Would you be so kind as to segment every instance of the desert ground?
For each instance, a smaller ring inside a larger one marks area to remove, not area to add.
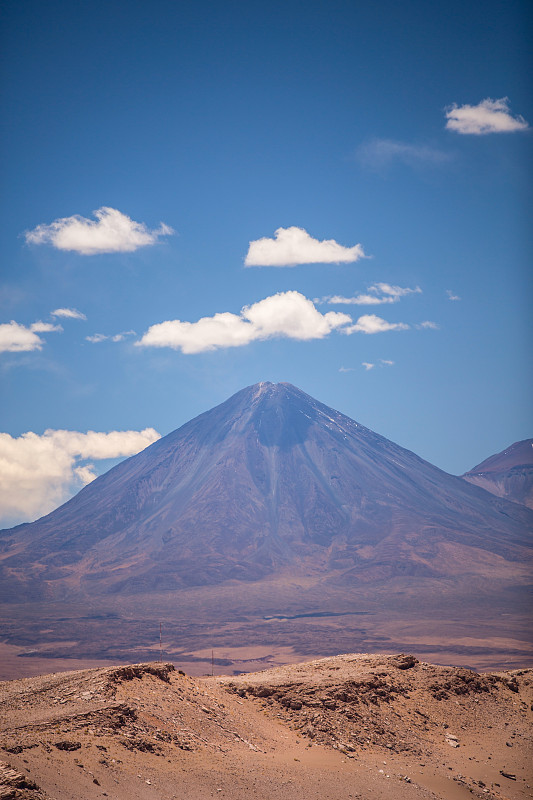
[[[289,578],[212,587],[195,587],[178,592],[106,598],[91,602],[5,603],[0,605],[0,680],[89,667],[152,661],[160,659],[159,626],[162,622],[162,657],[195,677],[211,671],[211,654],[214,650],[215,673],[230,675],[351,652],[391,653],[400,651],[413,653],[421,660],[435,664],[463,666],[479,671],[494,671],[533,667],[533,643],[531,637],[531,602],[522,589],[501,591],[489,574],[484,582],[475,585],[476,603],[471,602],[473,581],[442,581],[438,588],[416,579],[389,581],[379,592],[374,585],[347,590],[321,581]]]
[[[384,799],[415,800],[419,798],[516,800],[532,796],[533,781],[530,734],[533,671],[524,669],[480,674],[461,667],[434,666],[409,655],[353,654],[320,659],[239,675],[192,677],[170,664],[158,663],[69,671],[0,683],[0,799],[87,800],[104,797],[120,800],[200,800],[224,796],[233,800]]]

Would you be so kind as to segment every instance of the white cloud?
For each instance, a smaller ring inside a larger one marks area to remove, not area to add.
[[[379,359],[379,367],[381,368],[389,366],[393,366],[395,362],[391,360],[383,359]],[[362,362],[362,366],[368,371],[372,369],[377,365],[374,363],[366,362]]]
[[[415,326],[419,329],[431,329],[435,330],[439,329],[439,325],[436,323],[432,321],[424,321],[420,323]]]
[[[341,373],[347,373],[355,370],[353,369],[355,368],[351,367],[347,368],[343,366],[341,366],[338,371]]]
[[[373,314],[360,316],[355,324],[342,329],[342,333],[349,334],[359,332],[367,334],[372,334],[394,330],[405,330],[409,329],[409,325],[402,323],[390,323],[383,319]]]
[[[334,240],[326,240],[320,241],[310,236],[306,230],[294,226],[287,228],[278,228],[275,232],[275,238],[263,238],[250,242],[248,251],[245,261],[245,266],[271,266],[280,267],[314,263],[351,263],[366,257],[360,244],[350,247],[346,247],[339,244]]]
[[[85,314],[74,308],[59,308],[51,312],[51,316],[56,317],[68,319],[88,320]]]
[[[42,349],[43,340],[30,329],[14,321],[13,322],[0,324],[0,352],[13,352],[39,350]]]
[[[63,331],[62,325],[56,325],[52,323],[48,323],[40,321],[37,321],[30,326],[31,331],[36,333],[59,332]]]
[[[119,333],[112,336],[111,335],[111,340],[114,342],[118,342],[122,341],[128,336],[135,336],[136,332],[133,330],[127,330],[129,331],[124,331]]]
[[[48,225],[42,224],[25,234],[26,242],[32,244],[41,244],[48,243],[61,250],[74,251],[84,255],[91,255],[105,253],[132,252],[141,247],[155,244],[159,238],[173,233],[173,229],[161,222],[159,229],[149,230],[144,223],[136,222],[118,210],[106,206],[94,211],[96,221],[76,215],[58,219]]]
[[[364,294],[360,294],[352,297],[348,297],[336,295],[323,298],[322,302],[326,302],[330,304],[359,305],[376,305],[395,302],[394,298],[386,297],[379,297],[376,295]]]
[[[331,304],[364,305],[371,305],[388,304],[398,302],[400,298],[409,294],[418,293],[423,292],[419,286],[412,288],[405,288],[384,283],[377,283],[369,287],[368,292],[372,292],[372,294],[361,294],[351,297],[347,297],[336,295],[323,298],[321,302],[327,302]]]
[[[27,327],[14,321],[10,322],[0,324],[0,352],[16,352],[41,350],[44,342],[37,334],[63,330],[61,326],[39,321]]]
[[[94,480],[98,476],[94,471],[94,467],[92,464],[88,464],[88,465],[77,467],[73,470],[74,474],[79,480],[82,486],[86,485]]]
[[[184,322],[180,320],[172,320],[153,325],[135,345],[141,346],[168,347],[190,354],[222,348],[243,346],[253,341],[279,337],[301,340],[322,339],[332,331],[352,322],[348,315],[337,312],[320,313],[310,299],[295,291],[289,291],[271,296],[249,306],[243,307],[239,315],[228,312],[218,313],[211,317],[205,317],[195,322]]]
[[[113,342],[119,342],[124,340],[128,336],[133,336],[137,334],[134,330],[127,330],[114,335],[107,335],[98,333],[91,335],[85,337],[86,341],[93,343],[99,343],[104,341],[109,340]]]
[[[86,341],[93,343],[99,343],[108,339],[109,337],[106,335],[98,333],[95,333],[97,334],[89,335],[85,337]]]
[[[85,433],[63,430],[48,430],[42,435],[30,432],[15,438],[6,433],[0,433],[0,525],[12,525],[22,521],[30,521],[51,511],[84,485],[96,477],[92,464],[80,464],[87,459],[99,460],[133,455],[161,437],[152,427],[141,431],[113,431],[109,433],[89,432]]]
[[[422,291],[418,285],[414,288],[401,287],[381,282],[370,287],[370,290],[374,292],[380,292],[384,295],[392,297],[395,301],[402,297],[414,293],[421,293]]]
[[[416,144],[411,144],[389,139],[374,139],[361,145],[356,152],[357,159],[365,166],[377,169],[386,167],[395,161],[399,161],[409,166],[430,165],[436,165],[448,162],[452,159],[453,155],[428,145]]]
[[[459,301],[461,300],[460,296],[459,296],[455,294],[450,290],[446,290],[446,292],[450,301]]]
[[[445,110],[445,115],[447,119],[446,128],[461,134],[482,135],[492,133],[506,133],[519,131],[527,129],[529,125],[522,116],[512,116],[510,112],[508,97],[495,100],[487,98],[475,106],[466,104],[461,106],[454,104]]]

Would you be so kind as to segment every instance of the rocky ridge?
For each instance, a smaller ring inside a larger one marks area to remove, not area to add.
[[[221,796],[244,800],[252,795],[265,800],[312,798],[447,798],[485,797],[495,800],[523,798],[533,783],[528,752],[533,680],[532,670],[479,674],[463,668],[431,666],[405,654],[392,656],[353,654],[231,677],[190,678],[171,664],[152,663],[71,672],[0,683],[1,718],[0,745],[4,755],[5,772],[0,771],[0,798],[71,798],[74,785],[78,800],[108,796],[116,800],[167,800]]]

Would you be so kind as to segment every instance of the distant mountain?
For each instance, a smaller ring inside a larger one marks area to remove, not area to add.
[[[527,506],[533,509],[533,439],[528,439],[515,443],[503,451],[490,457],[467,472],[462,477],[466,480],[489,491],[495,495]]]
[[[348,587],[382,585],[397,576],[430,583],[467,575],[511,582],[528,556],[533,513],[445,472],[286,383],[261,383],[246,388],[96,479],[70,501],[38,521],[0,532],[0,573],[3,601],[113,596],[219,585],[229,581],[258,582],[282,575],[301,576]]]

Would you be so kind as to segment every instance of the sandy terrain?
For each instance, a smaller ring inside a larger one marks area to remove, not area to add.
[[[462,668],[436,667],[406,656],[346,655],[231,677],[191,678],[169,665],[157,663],[66,672],[0,683],[0,798],[79,800],[107,797],[119,800],[196,800],[213,797],[247,800],[361,799],[484,798],[515,800],[531,796],[532,778],[527,736],[531,713],[533,673],[529,670],[480,675]]]

